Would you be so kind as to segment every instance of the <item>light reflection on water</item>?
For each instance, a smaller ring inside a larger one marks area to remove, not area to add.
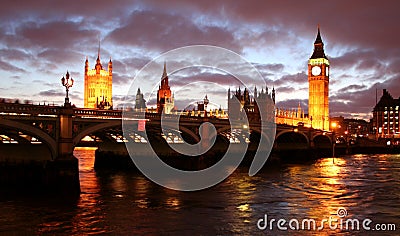
[[[0,202],[0,232],[13,232],[29,234],[102,234],[106,233],[117,234],[200,234],[233,234],[250,235],[268,233],[259,231],[256,226],[257,220],[267,214],[271,218],[298,219],[311,218],[320,220],[336,214],[338,207],[345,207],[350,217],[359,219],[370,218],[375,222],[386,223],[396,223],[400,228],[400,155],[356,155],[333,159],[331,158],[322,159],[310,164],[294,164],[268,168],[255,176],[249,178],[246,168],[241,168],[219,185],[206,190],[195,192],[180,192],[167,189],[154,184],[140,174],[129,172],[107,171],[96,172],[93,168],[95,148],[77,148],[74,154],[79,159],[81,188],[82,192],[78,200],[42,198],[19,198]],[[323,232],[298,231],[294,234],[332,234],[336,232],[327,229]],[[276,231],[276,224],[274,234],[293,234],[293,232]],[[339,232],[345,235],[351,235],[358,232]],[[360,230],[360,234],[367,233]]]

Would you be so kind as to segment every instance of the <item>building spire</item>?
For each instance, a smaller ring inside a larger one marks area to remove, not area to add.
[[[101,59],[100,58],[100,39],[99,37],[98,48],[98,55],[97,60]]]
[[[314,50],[312,56],[311,55],[310,59],[314,59],[323,58],[327,59],[327,58],[324,52],[324,44],[322,40],[322,38],[320,32],[320,27],[318,23],[318,29],[316,38],[314,44]]]
[[[166,61],[164,61],[164,65],[162,78],[163,80],[166,76],[167,78],[166,65]]]
[[[98,71],[102,69],[102,67],[100,59],[100,39],[99,37],[98,48],[98,56],[96,60],[96,66],[95,64],[96,71]]]
[[[163,72],[161,79],[161,88],[168,87],[169,87],[168,82],[168,77],[166,67],[166,61],[164,61],[164,65]]]
[[[322,39],[320,33],[320,26],[318,23],[318,27],[317,25],[318,29],[317,36],[315,41],[314,44],[323,44]]]

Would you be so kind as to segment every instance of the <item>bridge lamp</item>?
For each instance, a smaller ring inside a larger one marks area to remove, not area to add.
[[[68,70],[65,77],[62,77],[61,81],[62,85],[66,88],[66,91],[65,104],[69,104],[69,98],[68,93],[69,95],[69,89],[73,86],[74,82],[73,78],[71,77],[70,76]]]
[[[337,124],[336,122],[332,122],[331,124],[332,132],[332,151],[333,161],[334,163],[335,151],[335,145],[336,141],[335,136],[335,129],[337,128]]]

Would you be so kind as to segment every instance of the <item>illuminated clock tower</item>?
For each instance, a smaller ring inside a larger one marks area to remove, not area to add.
[[[308,65],[309,96],[309,118],[312,119],[312,127],[318,129],[325,130],[329,130],[329,70],[330,68],[329,61],[324,52],[324,45],[321,38],[320,30],[318,26],[318,31],[316,39],[314,43],[314,50],[312,55],[309,60]]]

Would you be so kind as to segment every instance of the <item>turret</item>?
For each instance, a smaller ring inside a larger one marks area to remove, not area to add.
[[[272,93],[272,98],[274,105],[275,103],[275,90],[273,86]]]
[[[103,69],[101,64],[100,57],[100,42],[99,40],[98,55],[98,56],[96,60],[96,66],[95,64],[96,73],[98,74],[101,72],[99,71]]]
[[[89,69],[89,66],[88,57],[86,57],[85,64],[85,75],[86,75]]]
[[[110,60],[108,64],[108,69],[109,75],[112,75],[112,61],[110,56]]]

